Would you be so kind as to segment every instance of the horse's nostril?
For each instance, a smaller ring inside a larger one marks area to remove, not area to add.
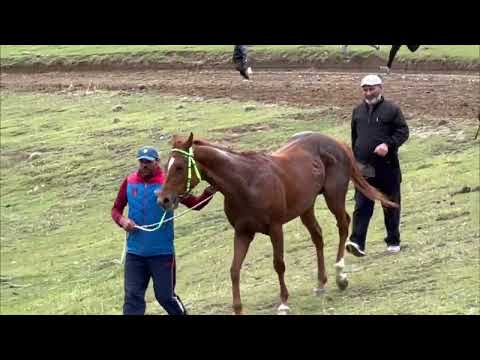
[[[163,204],[165,204],[169,203],[169,199],[167,198],[165,198],[163,202],[165,203]]]

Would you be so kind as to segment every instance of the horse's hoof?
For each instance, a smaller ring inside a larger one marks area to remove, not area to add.
[[[291,310],[288,305],[284,304],[282,304],[278,307],[277,311],[277,315],[287,315],[289,314]]]
[[[317,296],[321,296],[326,293],[326,289],[324,288],[314,288],[313,291],[316,297]]]
[[[344,290],[348,287],[348,279],[346,278],[342,279],[337,279],[336,282],[338,288],[343,291]]]

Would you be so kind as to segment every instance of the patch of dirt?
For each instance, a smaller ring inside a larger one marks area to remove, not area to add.
[[[318,121],[323,117],[335,114],[341,109],[337,108],[330,107],[325,109],[317,111],[312,112],[295,114],[292,116],[285,116],[288,118],[292,119],[292,120],[309,122],[314,121]]]
[[[138,131],[139,130],[128,128],[123,127],[119,127],[109,130],[98,130],[92,131],[87,133],[87,137],[101,138],[122,137],[130,135],[132,135]]]
[[[253,101],[269,104],[284,104],[307,108],[318,107],[330,107],[335,114],[346,120],[350,119],[352,108],[361,102],[362,94],[358,84],[365,73],[357,72],[344,73],[313,70],[255,70],[252,82],[243,82],[236,70],[178,70],[172,70],[71,72],[33,73],[29,75],[1,72],[1,89],[20,91],[52,92],[65,91],[72,87],[87,89],[93,87],[98,90],[113,90],[125,92],[152,92],[169,95],[214,99],[224,98],[246,102]],[[440,119],[476,119],[480,108],[480,76],[476,74],[407,74],[395,73],[385,77],[385,96],[400,105],[407,119],[424,116],[437,124]]]
[[[258,123],[256,124],[252,124],[239,126],[235,127],[218,129],[213,129],[210,131],[215,132],[226,133],[241,134],[255,132],[267,131],[271,129],[274,129],[279,127],[279,125],[272,123],[266,124],[262,123]]]
[[[440,215],[434,220],[439,221],[449,220],[463,216],[469,215],[471,213],[468,211],[465,211],[461,212],[452,212]]]
[[[256,132],[262,132],[271,130],[279,127],[279,125],[272,123],[264,124],[266,123],[258,123],[252,124],[228,128],[213,129],[209,131],[219,133],[223,135],[219,140],[221,145],[221,141],[225,142],[224,145],[228,147],[231,143],[238,142],[240,138],[246,134],[250,134]]]
[[[463,188],[450,194],[452,196],[454,196],[460,194],[464,194],[472,192],[480,191],[480,186],[478,186],[474,188],[473,189],[468,186],[464,186]]]
[[[458,117],[438,120],[438,118],[434,117],[424,116],[423,114],[409,121],[410,129],[410,136],[414,136],[423,139],[429,138],[433,136],[440,136],[443,140],[441,144],[438,144],[432,152],[435,155],[443,153],[456,153],[461,152],[470,147],[477,141],[474,138],[475,131],[478,126],[474,118],[462,118]]]
[[[23,161],[29,160],[28,159],[31,154],[25,151],[21,151],[11,150],[13,151],[6,150],[2,150],[0,157],[2,160],[14,162]]]

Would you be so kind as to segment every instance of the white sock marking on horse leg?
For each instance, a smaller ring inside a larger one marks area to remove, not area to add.
[[[280,315],[287,315],[290,311],[290,307],[286,304],[282,303],[282,305],[281,303],[277,309],[277,314]]]
[[[320,286],[318,287],[313,289],[314,295],[319,296],[323,295],[326,291],[325,287],[320,287]],[[324,286],[323,284],[322,286]]]
[[[347,277],[347,275],[343,272],[345,265],[344,257],[335,264],[336,274],[337,280],[344,281]]]
[[[338,269],[344,270],[342,269],[345,267],[345,263],[344,258],[342,258],[335,264],[335,268]]]

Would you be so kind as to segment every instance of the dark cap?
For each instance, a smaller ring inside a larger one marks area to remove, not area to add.
[[[138,150],[137,159],[139,160],[143,159],[152,161],[157,160],[159,160],[159,156],[157,150],[154,148],[150,146],[144,146]]]

